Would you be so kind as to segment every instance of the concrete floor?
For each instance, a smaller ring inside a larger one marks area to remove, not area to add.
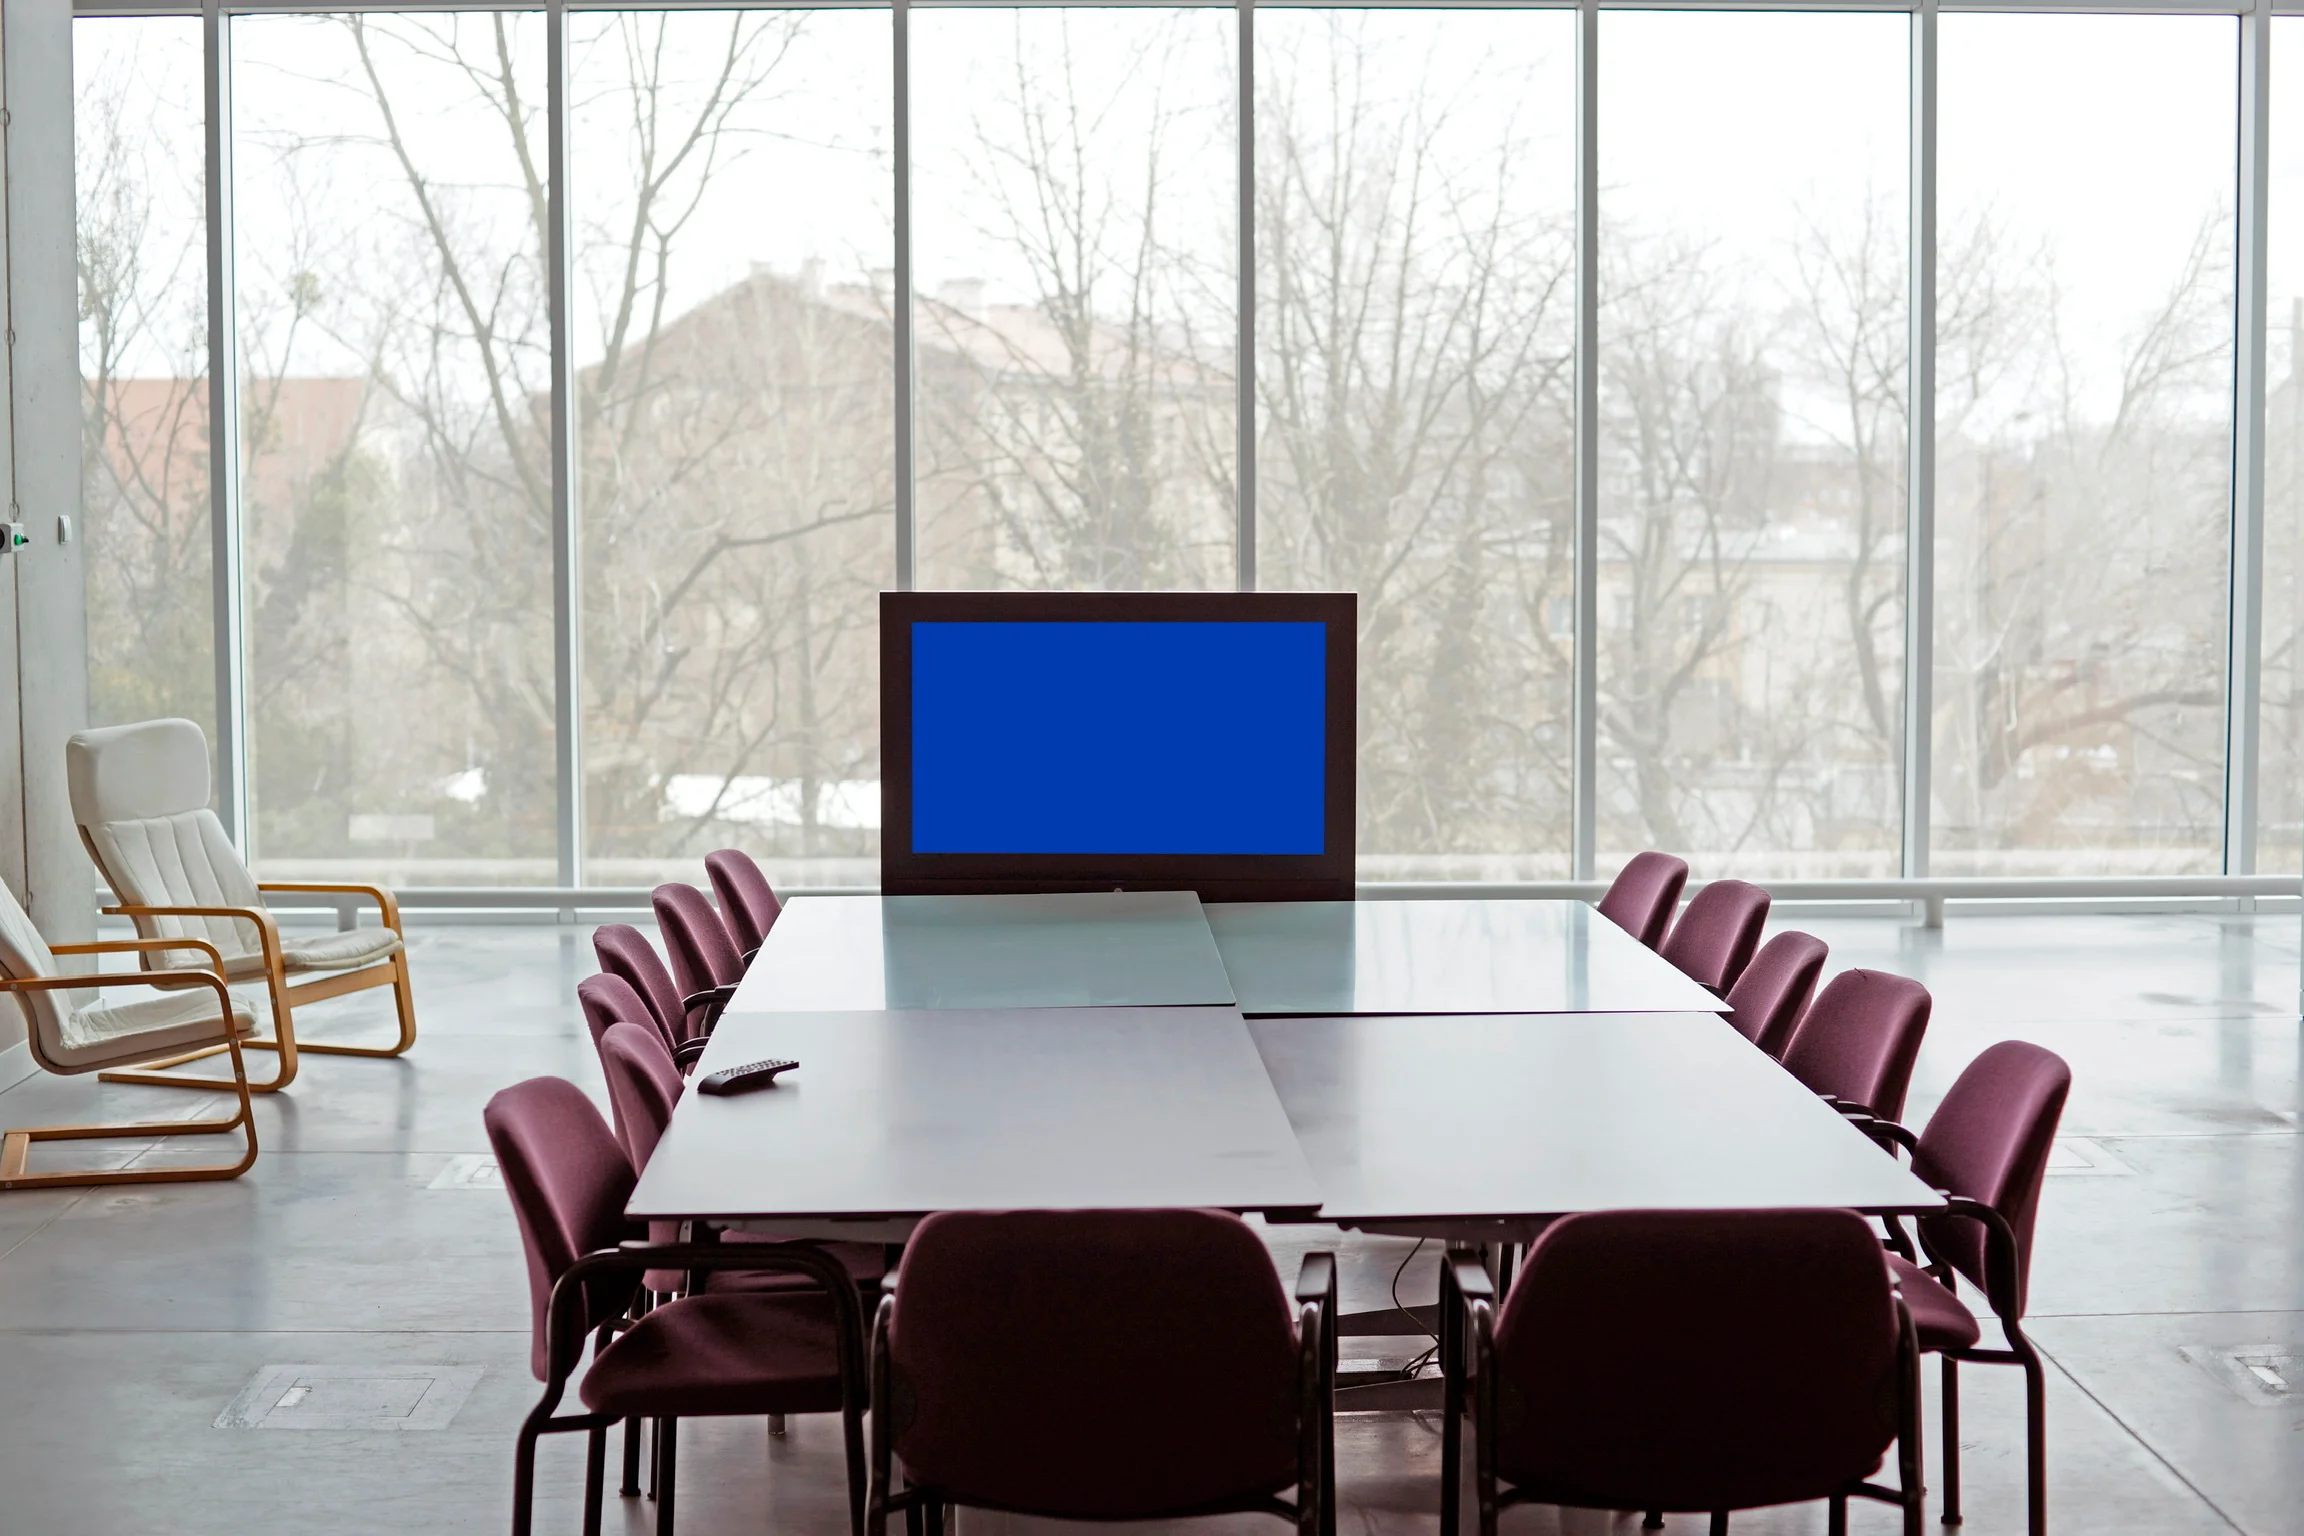
[[[508,1204],[487,1178],[479,1107],[498,1086],[545,1072],[600,1086],[572,993],[592,965],[586,932],[571,927],[419,928],[412,941],[424,1038],[399,1062],[310,1058],[290,1093],[261,1101],[262,1161],[235,1184],[0,1195],[0,1534],[19,1536],[504,1530],[513,1428],[532,1402],[523,1265]],[[1833,947],[1833,963],[1899,969],[1933,988],[1937,1007],[1910,1110],[1916,1124],[1977,1049],[2015,1035],[2063,1052],[2077,1078],[2040,1224],[2034,1331],[2051,1356],[2052,1521],[2060,1532],[2304,1532],[2304,1387],[2292,1406],[2284,1384],[2304,1380],[2304,1225],[2304,1139],[2298,1136],[2297,920],[2134,916],[1956,919],[1936,934],[1883,919],[1808,921]],[[837,1425],[811,1418],[771,1441],[756,1420],[684,1428],[681,1530],[839,1533],[844,1527]],[[1433,1532],[1437,1427],[1410,1415],[1350,1415],[1338,1431],[1345,1531]],[[1969,1532],[2021,1531],[2021,1403],[2016,1372],[1974,1367],[1964,1380]],[[42,1077],[18,1049],[0,1055],[0,1125],[181,1114],[204,1106],[196,1095]],[[1342,1241],[1348,1307],[1377,1305],[1409,1244],[1358,1237]],[[576,1530],[580,1436],[545,1454],[539,1530]],[[262,1429],[216,1427],[258,1374],[276,1367],[254,1408],[300,1377],[313,1391]],[[1504,1517],[1508,1532],[1633,1530],[1637,1518],[1520,1509]],[[309,1036],[384,1036],[385,1005],[375,994],[343,1001]],[[1738,1533],[1821,1532],[1820,1506],[1739,1515]],[[83,1146],[118,1161],[206,1160],[215,1146]],[[609,1530],[652,1530],[653,1506],[610,1503]],[[325,1428],[334,1412],[403,1414],[398,1428]],[[1431,1295],[1428,1251],[1401,1282],[1407,1300]],[[1894,1530],[1892,1511],[1859,1507],[1856,1531]],[[1278,1533],[1278,1522],[1242,1516],[1213,1524]],[[1285,1264],[1313,1239],[1276,1241]]]

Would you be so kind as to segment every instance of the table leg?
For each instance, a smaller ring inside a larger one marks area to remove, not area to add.
[[[1460,1528],[1461,1508],[1463,1360],[1463,1329],[1459,1315],[1461,1306],[1443,1249],[1436,1322],[1442,1379],[1441,1536],[1456,1536]]]

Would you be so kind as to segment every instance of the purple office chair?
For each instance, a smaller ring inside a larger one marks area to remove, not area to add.
[[[616,1245],[637,1235],[622,1213],[634,1183],[632,1169],[589,1099],[571,1083],[537,1077],[500,1092],[487,1105],[483,1118],[519,1223],[529,1267],[533,1319],[532,1369],[546,1390],[521,1427],[516,1450],[513,1531],[525,1536],[532,1528],[536,1445],[541,1435],[582,1430],[588,1434],[585,1530],[600,1529],[607,1428],[619,1421],[658,1419],[658,1536],[673,1532],[677,1420],[683,1417],[841,1412],[848,1455],[852,1531],[861,1520],[863,1376],[859,1305],[837,1262],[802,1245]],[[626,1323],[641,1270],[668,1263],[687,1270],[773,1269],[812,1277],[817,1289],[792,1293],[709,1294],[673,1301]],[[588,1335],[596,1337],[594,1357],[578,1389],[584,1413],[556,1415]]]
[[[1824,1210],[1611,1211],[1563,1217],[1538,1239],[1498,1315],[1489,1277],[1474,1253],[1457,1251],[1447,1265],[1448,1410],[1443,1415],[1443,1532],[1452,1529],[1464,1396],[1474,1390],[1475,1475],[1481,1536],[1494,1536],[1499,1509],[1522,1501],[1617,1510],[1711,1511],[1714,1532],[1726,1530],[1726,1511],[1829,1498],[1831,1530],[1844,1532],[1846,1499],[1858,1495],[1900,1505],[1906,1536],[1921,1532],[1918,1357],[1912,1320],[1894,1291],[1873,1230],[1853,1212]],[[1866,1481],[1892,1440],[1899,1445],[1898,1488]]]
[[[1867,1127],[1911,1149],[1914,1174],[1951,1197],[1947,1214],[1921,1218],[1919,1235],[1930,1260],[1926,1270],[1899,1256],[1888,1259],[1917,1326],[1919,1349],[1942,1357],[1944,1453],[1944,1522],[1960,1521],[1958,1364],[1963,1361],[2019,1365],[2026,1372],[2028,1525],[2031,1536],[2046,1536],[2045,1377],[2040,1355],[2023,1332],[2035,1223],[2046,1167],[2072,1078],[2062,1058],[2034,1044],[2011,1041],[1990,1046],[1963,1071],[1918,1136],[1892,1123]],[[2007,1348],[1980,1349],[1981,1326],[1956,1293],[1956,1274],[1982,1291],[2001,1328]]]
[[[1899,1119],[1931,1010],[1931,997],[1919,982],[1885,972],[1853,969],[1835,976],[1814,999],[1780,1059],[1785,1068],[1802,1083],[1843,1110],[1891,1121]]]
[[[769,881],[751,856],[739,849],[721,849],[706,855],[705,864],[726,930],[746,963],[750,962],[780,914],[781,904]]]
[[[617,1022],[604,1031],[599,1044],[600,1059],[609,1094],[617,1137],[635,1174],[644,1170],[669,1121],[685,1085],[677,1065],[653,1028],[634,1022]],[[668,1232],[661,1240],[673,1240]]]
[[[1705,885],[1689,902],[1659,949],[1660,954],[1692,979],[1717,994],[1726,994],[1752,959],[1772,903],[1768,891],[1737,880],[1718,880]]]
[[[1801,931],[1786,931],[1763,946],[1725,994],[1731,1024],[1773,1059],[1780,1059],[1815,991],[1828,951],[1823,941]]]
[[[1661,944],[1687,878],[1689,868],[1683,859],[1649,850],[1635,855],[1622,869],[1598,904],[1599,911],[1653,950]]]
[[[690,1014],[678,985],[645,935],[629,924],[608,924],[595,929],[593,940],[596,956],[603,972],[622,979],[645,1004],[649,1016],[685,1067],[702,1049],[702,1031],[689,1028]]]
[[[697,1022],[691,1033],[708,1033],[743,977],[744,963],[720,918],[704,895],[692,886],[675,882],[658,886],[650,896],[675,982],[683,996],[683,1009]]]
[[[1328,1493],[1334,1262],[1327,1253],[1307,1256],[1292,1305],[1254,1231],[1230,1213],[1185,1210],[938,1213],[921,1223],[907,1246],[896,1290],[882,1301],[872,1336],[873,1449],[867,1536],[885,1536],[891,1511],[924,1512],[928,1531],[941,1531],[944,1507],[967,1504],[1071,1520],[1140,1520],[1253,1509],[1294,1521],[1301,1536],[1318,1536]],[[905,1486],[892,1481],[899,1458]]]
[[[633,1023],[656,1033],[658,1027],[653,1011],[644,999],[624,977],[604,971],[582,979],[577,986],[577,996],[589,1032],[597,1050],[608,1028],[616,1023]]]
[[[645,1170],[686,1087],[678,1067],[650,1027],[621,1022],[606,1030],[601,1045],[601,1059],[619,1140],[635,1173]],[[876,1243],[828,1242],[812,1244],[838,1259],[854,1281],[877,1282],[886,1271],[885,1249]],[[710,1276],[707,1289],[788,1289],[809,1284],[805,1277],[779,1273],[741,1274]],[[655,1270],[644,1281],[650,1291],[670,1294],[684,1288],[682,1276]],[[670,1243],[679,1240],[679,1222],[650,1222],[650,1241]],[[721,1233],[721,1240],[740,1243],[766,1240],[744,1232]]]

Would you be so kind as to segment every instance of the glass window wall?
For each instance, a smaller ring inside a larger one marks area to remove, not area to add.
[[[406,886],[551,884],[570,859],[597,885],[691,878],[709,847],[746,846],[786,885],[870,883],[878,851],[876,610],[909,518],[921,587],[1230,588],[1251,500],[1257,586],[1359,593],[1362,877],[1470,881],[1569,877],[1578,804],[1595,809],[1597,874],[1646,845],[1762,880],[1894,874],[1901,826],[1912,20],[1900,12],[1603,10],[1592,140],[1580,151],[1572,10],[1260,7],[1247,82],[1233,7],[1036,5],[913,10],[905,104],[887,9],[570,10],[565,120],[574,464],[553,464],[546,35],[541,11],[256,12],[229,17],[243,633],[252,852],[268,875],[364,873]],[[1930,873],[2207,874],[2223,861],[2236,205],[2240,23],[2230,16],[1946,13],[1939,20],[1935,515]],[[216,718],[200,23],[190,16],[78,23],[78,207],[93,718]],[[2304,853],[2301,349],[2304,131],[2285,118],[2304,19],[2281,19],[2275,37],[2260,792],[2259,867],[2291,871]],[[1598,461],[1578,483],[1575,336],[1597,323]],[[1578,622],[1597,630],[1593,781],[1575,781]],[[584,814],[564,847],[557,728],[573,717]],[[1597,180],[1598,268],[1577,271],[1578,154]],[[1254,361],[1256,483],[1241,495],[1242,342]],[[562,515],[580,557],[575,603],[555,609],[552,553]],[[1597,505],[1597,582],[1574,581],[1577,507]],[[1242,196],[1252,204],[1253,313],[1239,310]],[[898,403],[909,391],[915,479],[896,484]],[[556,695],[555,635],[576,642],[579,697]],[[1242,188],[1237,113],[1257,114],[1251,186]],[[896,230],[909,219],[915,282],[896,291]]]
[[[754,853],[780,885],[868,884],[877,879],[877,593],[893,577],[892,73],[887,14],[858,11],[580,12],[569,17],[582,599],[584,803],[589,881],[625,887],[703,878],[701,855],[732,844]]]
[[[1230,9],[1037,7],[929,9],[912,13],[911,117],[918,490],[918,581],[923,588],[1231,588],[1235,550],[1236,22]]]
[[[1572,394],[1574,175],[1572,12],[1287,10],[1258,14],[1257,230],[1258,585],[1358,592],[1360,605],[1359,848],[1362,879],[1535,879],[1568,873],[1569,673],[1573,647]]]
[[[1699,876],[1857,878],[1898,872],[1903,607],[1909,30],[1903,15],[1605,12],[1600,24],[1600,356],[1598,828],[1602,868],[1650,846],[1682,852]]]
[[[539,12],[251,15],[234,19],[236,252],[253,850],[259,871],[272,877],[366,872],[408,885],[552,883],[556,876],[549,346],[543,257],[546,223],[543,20]]]
[[[2094,875],[2215,872],[2220,864],[2231,428],[2237,22],[2215,17],[1953,14],[1941,18],[1940,169],[1933,873]]]
[[[81,516],[86,544],[91,722],[108,725],[166,715],[193,719],[214,737],[215,705],[207,370],[207,267],[204,183],[202,32],[197,17],[82,20],[74,30],[83,456]]]

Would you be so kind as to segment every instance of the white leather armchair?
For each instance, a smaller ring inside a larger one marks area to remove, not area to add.
[[[251,1085],[257,1091],[277,1090],[294,1079],[298,1052],[292,1013],[301,1005],[381,985],[393,987],[400,1034],[389,1047],[304,1043],[302,1051],[376,1057],[401,1055],[415,1042],[416,1024],[398,907],[389,890],[366,884],[257,881],[241,860],[209,805],[209,752],[201,729],[189,720],[165,719],[77,732],[67,743],[68,788],[82,841],[121,904],[105,910],[131,917],[146,940],[196,940],[213,949],[227,981],[264,984],[270,1003],[274,1038],[249,1041],[251,1048],[278,1051],[280,1067],[272,1079]],[[381,928],[284,936],[264,902],[266,892],[319,892],[361,896],[379,909]],[[115,1071],[107,1080],[207,1086],[215,1080]],[[156,943],[145,956],[147,966],[170,966],[192,950]],[[158,1065],[170,1066],[215,1052],[211,1046]]]

